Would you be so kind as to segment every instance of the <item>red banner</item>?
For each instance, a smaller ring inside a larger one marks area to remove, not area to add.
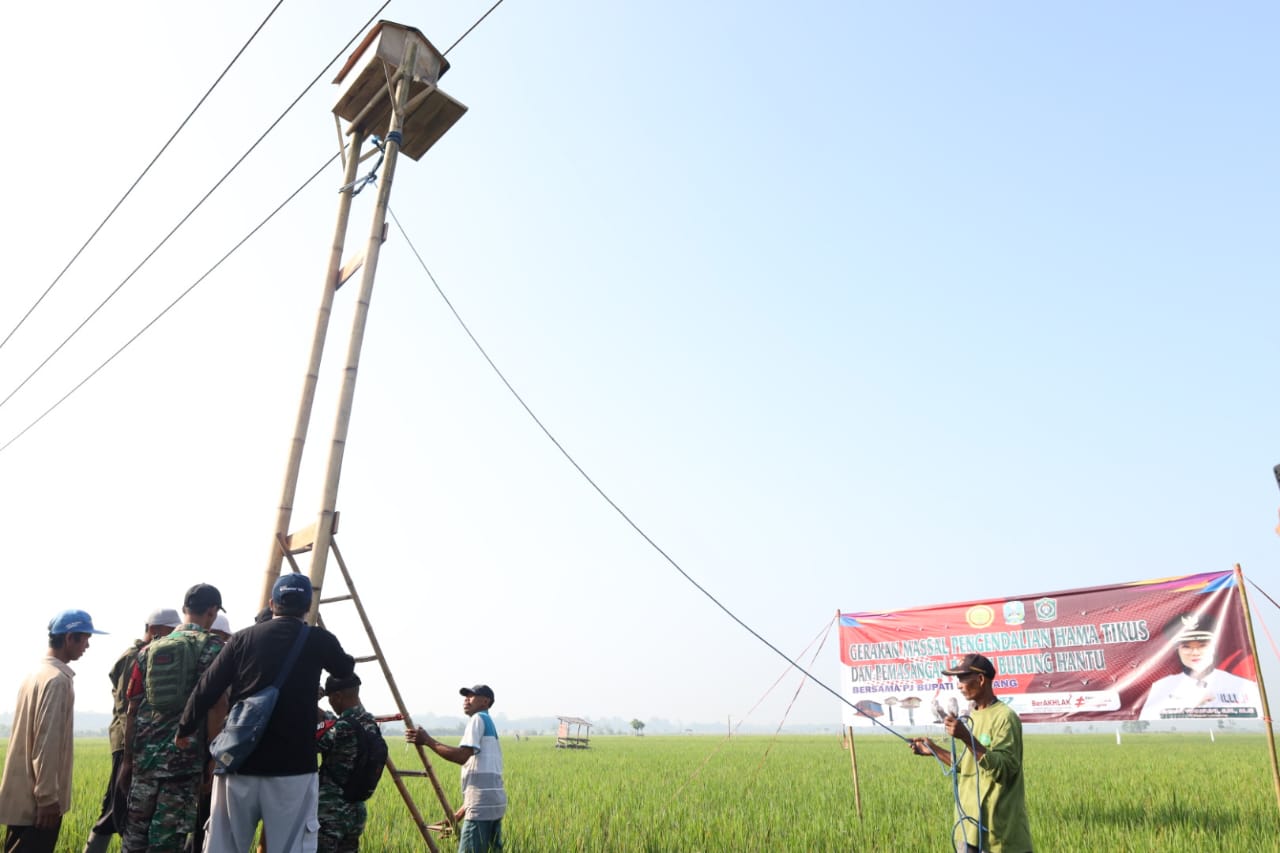
[[[863,713],[845,709],[846,724],[870,724],[868,717],[883,717],[906,726],[930,723],[962,704],[953,679],[941,673],[964,655],[972,652],[988,657],[996,666],[995,693],[1029,723],[1101,720],[1258,719],[1262,714],[1255,661],[1250,653],[1240,596],[1234,572],[1218,572],[1011,598],[943,605],[893,612],[841,613],[840,624],[842,674],[845,694]]]

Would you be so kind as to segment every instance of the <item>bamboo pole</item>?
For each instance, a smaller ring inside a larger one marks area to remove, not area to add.
[[[288,534],[304,447],[311,418],[319,372],[342,261],[352,199],[352,189],[345,189],[339,195],[339,204],[332,245],[318,310],[311,351],[305,376],[288,460],[262,590],[259,608],[269,605],[272,587],[279,575],[283,551],[279,542]],[[343,186],[349,186],[355,181],[363,135],[357,134],[352,139],[344,173]]]
[[[335,559],[372,647],[387,684],[406,729],[416,728],[375,634],[372,623],[367,615],[336,541],[331,541]],[[422,745],[418,744],[416,748],[427,776],[445,815],[445,819],[456,834],[459,830],[454,816],[454,812]],[[410,800],[410,808],[415,808]]]
[[[850,755],[852,779],[854,791],[856,812],[860,821],[863,817],[862,805],[860,794],[860,783],[856,760],[856,754],[854,742],[854,728],[851,724],[846,727],[848,747]],[[838,638],[840,623],[840,612],[837,608],[835,622]]]
[[[360,356],[379,257],[389,200],[399,153],[399,145],[392,136],[398,136],[403,127],[404,109],[411,87],[411,74],[401,73],[397,84],[393,109],[385,145],[385,158],[365,251],[360,290],[355,308],[346,362],[326,474],[323,498],[318,520],[310,576],[315,593],[310,617],[313,622],[317,614],[331,542],[339,481],[352,410]],[[412,69],[416,60],[417,42],[410,38],[406,42],[401,64],[401,69]]]
[[[854,727],[850,724],[847,729],[848,744],[851,762],[851,768],[856,810],[860,822],[863,817],[862,805],[860,795],[860,786],[859,777],[856,760],[856,753],[854,741]]]
[[[407,806],[412,818],[431,853],[438,853],[438,848],[431,836],[429,827],[415,803],[410,792],[403,780],[401,771],[399,771],[388,753],[386,764],[393,781]]]
[[[1250,653],[1253,659],[1258,682],[1259,693],[1262,704],[1262,715],[1267,735],[1270,761],[1277,801],[1277,807],[1280,808],[1280,764],[1277,759],[1277,750],[1268,701],[1260,664],[1249,605],[1247,599],[1241,566],[1237,563],[1234,568],[1236,582],[1245,618]]]

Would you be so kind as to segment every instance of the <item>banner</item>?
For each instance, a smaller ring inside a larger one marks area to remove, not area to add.
[[[968,652],[986,655],[996,666],[995,693],[1029,723],[1107,720],[1257,719],[1262,715],[1256,663],[1249,651],[1244,614],[1234,572],[1226,571],[1003,599],[951,604],[892,612],[840,613],[842,684],[845,696],[863,712],[844,707],[845,725],[873,725],[868,716],[896,726],[924,725],[958,711],[963,701],[953,679],[941,673]]]

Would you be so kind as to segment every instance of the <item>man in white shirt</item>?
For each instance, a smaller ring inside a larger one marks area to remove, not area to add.
[[[94,629],[90,615],[82,610],[66,610],[54,617],[48,628],[48,654],[20,687],[0,788],[0,823],[6,824],[5,853],[54,853],[63,815],[70,810],[73,757],[74,672],[67,664],[80,658],[89,647],[90,635],[105,633]]]
[[[406,731],[406,741],[426,747],[445,759],[461,765],[462,805],[455,814],[455,820],[464,822],[460,833],[458,853],[490,853],[503,848],[501,825],[507,803],[503,782],[502,752],[496,729],[488,712],[495,699],[493,690],[487,685],[480,684],[473,687],[462,687],[459,692],[464,697],[463,710],[469,719],[458,747],[452,747],[439,742],[420,727]]]

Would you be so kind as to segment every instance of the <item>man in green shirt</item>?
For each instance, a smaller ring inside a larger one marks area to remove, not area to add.
[[[1024,775],[1022,771],[1022,727],[1017,714],[995,696],[992,685],[996,674],[994,665],[984,655],[970,654],[942,673],[957,678],[958,689],[971,706],[967,719],[949,714],[944,721],[945,732],[957,741],[958,766],[955,770],[958,799],[953,837],[957,853],[1030,853],[1032,845],[1025,799]],[[912,751],[918,755],[932,755],[951,767],[952,752],[925,738],[911,740]]]

